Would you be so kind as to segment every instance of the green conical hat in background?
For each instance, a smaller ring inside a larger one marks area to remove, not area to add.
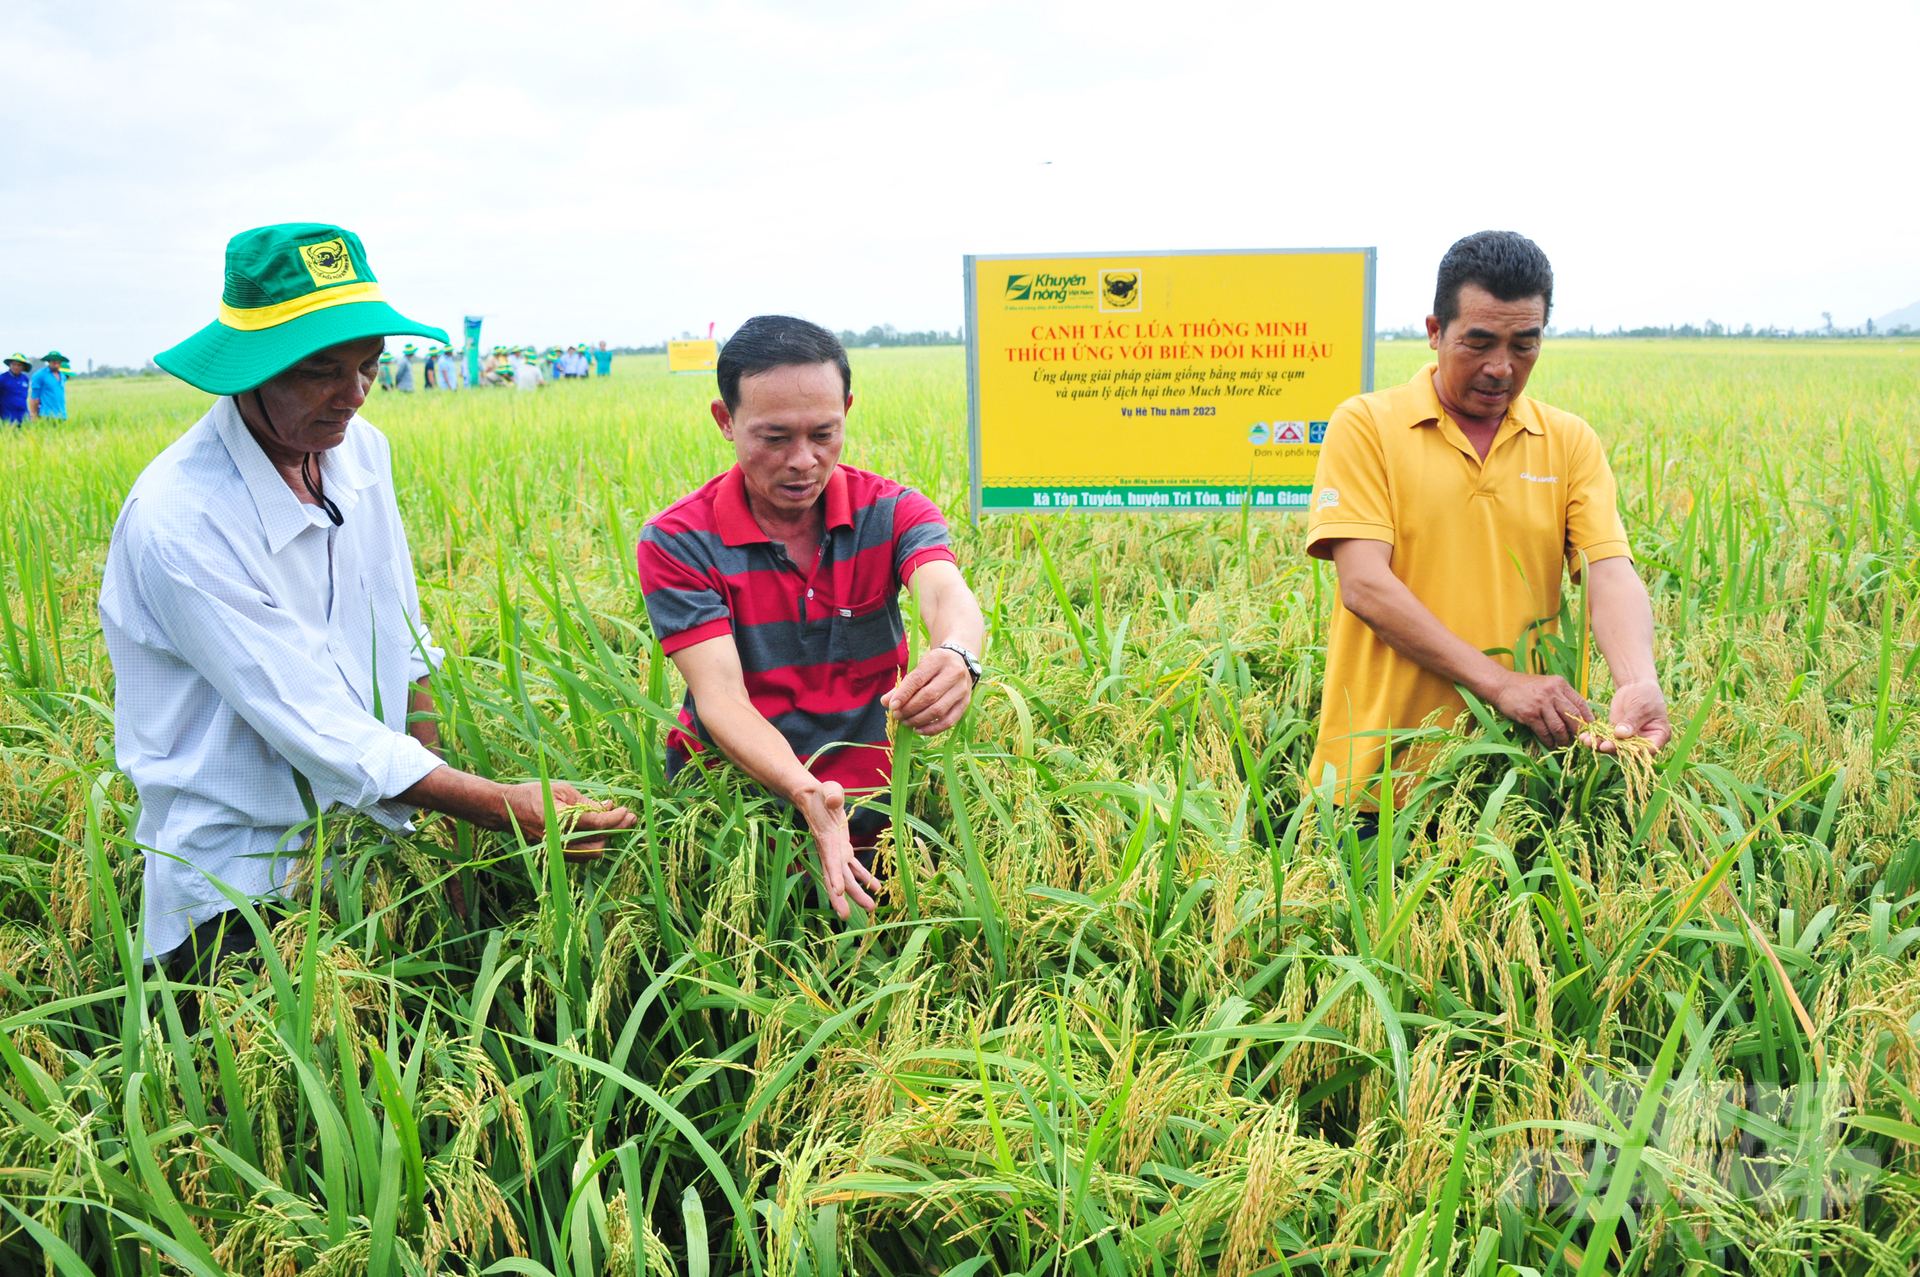
[[[218,319],[184,341],[154,357],[158,366],[203,391],[228,396],[260,385],[310,355],[343,342],[381,336],[416,335],[447,341],[445,330],[405,318],[387,304],[357,235],[329,224],[299,223],[254,228],[233,237],[226,248],[225,279]]]

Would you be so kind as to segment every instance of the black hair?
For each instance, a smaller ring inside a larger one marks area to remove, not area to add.
[[[718,356],[716,369],[719,392],[730,413],[738,407],[740,379],[782,367],[833,362],[841,375],[844,393],[850,393],[851,375],[847,353],[839,339],[831,331],[806,320],[784,315],[763,315],[748,319],[728,340]]]
[[[1548,258],[1535,242],[1516,232],[1487,230],[1462,237],[1449,248],[1440,263],[1433,311],[1443,332],[1459,314],[1459,290],[1467,284],[1477,285],[1501,301],[1512,302],[1541,296],[1550,315],[1554,275]]]

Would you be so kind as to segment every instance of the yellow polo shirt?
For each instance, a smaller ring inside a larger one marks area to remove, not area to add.
[[[1391,571],[1455,634],[1480,649],[1513,649],[1527,625],[1559,615],[1564,563],[1578,575],[1581,551],[1589,562],[1632,554],[1616,505],[1616,485],[1597,436],[1586,421],[1522,395],[1510,407],[1484,463],[1457,426],[1443,411],[1432,382],[1436,365],[1428,364],[1407,384],[1349,399],[1333,413],[1321,448],[1308,524],[1308,554],[1327,559],[1334,541],[1360,537],[1392,545]],[[1336,602],[1330,624],[1319,739],[1307,779],[1317,788],[1332,764],[1341,801],[1362,799],[1347,786],[1378,774],[1384,738],[1354,733],[1419,727],[1436,710],[1446,726],[1466,707],[1455,685],[1391,650],[1363,621]],[[1417,773],[1429,750],[1413,750],[1395,760],[1395,773]]]

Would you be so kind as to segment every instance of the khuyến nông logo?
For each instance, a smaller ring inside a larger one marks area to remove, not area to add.
[[[1002,304],[1011,308],[1028,310],[1095,309],[1098,299],[1097,283],[1092,275],[1085,273],[1059,273],[1042,270],[1008,275]]]

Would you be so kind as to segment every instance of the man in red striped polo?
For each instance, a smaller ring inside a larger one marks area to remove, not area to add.
[[[653,629],[689,686],[678,730],[669,739],[669,772],[709,745],[800,811],[815,839],[829,902],[841,918],[849,917],[849,899],[871,910],[879,880],[856,850],[870,848],[887,821],[874,802],[890,783],[887,712],[924,737],[943,732],[961,720],[978,679],[984,618],[952,555],[946,523],[930,499],[887,478],[839,464],[851,397],[848,358],[837,337],[817,325],[786,316],[760,316],[740,327],[719,355],[713,418],[735,451],[736,465],[648,522],[637,550],[640,576]],[[902,587],[912,588],[931,645],[913,670],[897,598]]]

